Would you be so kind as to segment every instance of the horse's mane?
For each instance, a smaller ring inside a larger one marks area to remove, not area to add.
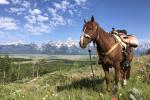
[[[94,23],[98,26],[98,30],[100,31],[98,34],[102,32],[103,34],[104,32],[106,36],[109,37],[113,38],[113,35],[109,33],[111,32],[106,32],[97,22]]]

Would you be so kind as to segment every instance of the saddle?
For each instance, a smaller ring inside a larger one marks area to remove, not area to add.
[[[131,45],[129,46],[136,48],[138,45],[138,41],[135,35],[127,35],[127,31],[125,30],[115,30],[113,29],[112,33],[111,31],[112,34],[117,40],[123,49],[124,48],[126,51],[127,45]]]

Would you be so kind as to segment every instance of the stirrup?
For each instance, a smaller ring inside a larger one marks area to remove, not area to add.
[[[122,65],[125,69],[126,68],[130,66],[130,62],[127,60],[125,60]]]

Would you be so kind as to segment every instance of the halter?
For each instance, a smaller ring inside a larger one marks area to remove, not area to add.
[[[94,35],[92,34],[95,34],[97,30],[97,24],[95,30],[90,33],[90,35],[85,33],[86,27],[84,28],[83,32],[83,36],[90,39],[95,40],[92,36]],[[98,35],[96,39],[97,41],[99,38],[99,34],[97,32]]]

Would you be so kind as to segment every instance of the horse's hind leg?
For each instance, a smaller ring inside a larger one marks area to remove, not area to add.
[[[131,65],[127,68],[126,75],[127,80],[129,80],[130,77],[130,73]]]
[[[123,81],[122,85],[125,86],[127,85],[127,68],[126,68],[124,69],[123,70]]]
[[[128,67],[124,69],[123,74],[123,85],[126,86],[127,84],[128,79],[129,81],[130,73],[131,65],[128,66]]]
[[[104,66],[106,67],[104,67],[103,65],[103,69],[105,74],[105,78],[107,86],[107,91],[109,91],[110,93],[111,89],[111,83],[109,73],[109,67]]]

